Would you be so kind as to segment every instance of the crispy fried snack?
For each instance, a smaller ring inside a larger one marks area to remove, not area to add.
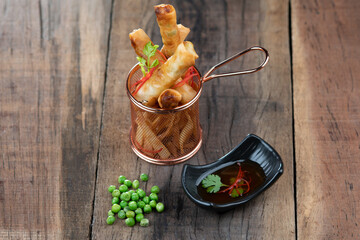
[[[133,47],[137,55],[147,60],[147,56],[143,53],[143,50],[145,46],[148,42],[152,42],[151,40],[145,32],[140,28],[141,29],[136,29],[132,31],[129,35],[132,47]],[[150,62],[152,62],[156,59],[158,59],[160,64],[166,61],[166,59],[164,59],[163,55],[157,51],[154,56],[150,58]]]
[[[135,95],[134,97],[145,105],[148,106],[153,106],[155,103],[161,92],[173,86],[176,81],[189,67],[194,65],[195,61],[198,57],[195,51],[191,42],[186,41],[178,46],[174,55],[169,58],[165,63],[156,70],[153,74],[144,84]]]
[[[180,149],[181,153],[184,153],[184,146],[186,142],[190,137],[193,131],[194,125],[192,120],[189,114],[186,111],[186,117],[188,121],[187,122],[185,126],[181,131],[180,135],[179,140]]]
[[[197,93],[189,84],[185,84],[179,87],[174,88],[174,90],[178,91],[181,95],[182,97],[180,102],[181,104],[185,104],[192,100],[195,96]],[[182,80],[181,78],[177,80],[175,84],[181,81]]]
[[[144,142],[143,145],[147,149],[152,151],[153,149],[159,155],[161,159],[165,159],[169,158],[171,154],[170,153],[169,151],[159,139],[148,124],[146,122],[142,114],[138,114],[138,118],[136,119],[137,127],[137,131],[139,131],[139,135],[143,135],[142,137]],[[149,151],[146,152],[149,153]]]
[[[133,47],[137,55],[144,58],[145,59],[147,59],[147,57],[143,52],[143,50],[145,46],[148,42],[152,42],[149,36],[145,33],[143,29],[139,28],[140,29],[134,29],[129,35],[132,47]],[[185,27],[181,24],[177,25],[180,36],[180,43],[184,41],[184,40],[187,36],[189,34],[190,30],[189,28]],[[157,59],[159,60],[160,64],[166,61],[166,59],[164,59],[163,55],[158,52],[156,52],[154,56],[150,59],[151,62]]]
[[[167,89],[163,91],[158,98],[158,102],[160,107],[166,109],[172,109],[178,106],[182,98],[182,95],[177,91],[173,89]]]
[[[177,47],[182,41],[181,41],[176,18],[176,12],[173,6],[169,4],[161,4],[154,7],[156,16],[157,16],[157,21],[160,29],[160,33],[162,37],[162,40],[164,45],[161,51],[167,57],[168,57],[172,56],[175,52]]]
[[[179,24],[177,25],[180,37],[180,43],[184,41],[187,36],[190,32],[190,28],[188,28],[182,25],[183,24]]]
[[[147,59],[147,57],[143,52],[144,47],[147,43],[151,41],[151,40],[148,36],[143,30],[144,29],[134,29],[129,35],[132,47],[133,47],[137,55],[144,58],[145,59]],[[182,95],[180,104],[184,104],[188,102],[195,96],[197,92],[189,85],[185,84],[181,86],[173,89],[177,90],[181,95]],[[178,28],[180,33],[180,37],[182,41],[186,38],[186,37],[190,31],[190,29],[183,26],[184,25],[178,24]],[[159,65],[161,65],[167,60],[165,59],[164,59],[163,55],[158,52],[157,51],[153,57],[152,57],[150,61],[152,62],[156,59],[160,60],[159,61]],[[181,77],[180,79],[177,81],[181,81]]]

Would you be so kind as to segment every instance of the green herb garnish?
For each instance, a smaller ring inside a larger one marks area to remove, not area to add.
[[[242,171],[241,168],[241,164],[237,163],[238,167],[239,165],[239,170],[237,175],[236,178],[231,178],[230,181],[231,185],[230,186],[222,183],[221,181],[221,177],[217,175],[213,174],[208,175],[207,177],[202,180],[202,187],[205,188],[208,193],[228,193],[228,195],[234,198],[241,196],[244,194],[248,193],[250,190],[250,178],[246,178],[245,173],[247,173],[247,171]],[[221,191],[220,190],[221,186],[226,186],[227,188]]]
[[[211,174],[202,180],[202,187],[206,189],[208,193],[215,193],[219,191],[222,186],[229,186],[227,185],[222,183],[221,180],[220,176],[213,174]]]
[[[147,59],[145,59],[141,57],[138,56],[137,59],[141,68],[141,70],[144,76],[146,76],[147,73],[149,73],[150,69],[157,66],[159,63],[158,59],[155,59],[151,64],[150,62],[150,58],[154,56],[159,46],[157,45],[152,45],[152,43],[150,40],[145,46],[143,50],[143,52],[147,57]],[[146,70],[145,68],[146,66]]]

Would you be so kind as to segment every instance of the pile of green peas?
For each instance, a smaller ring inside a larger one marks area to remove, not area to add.
[[[125,219],[125,224],[128,226],[133,227],[137,221],[143,227],[147,227],[149,224],[149,220],[143,216],[146,214],[151,213],[155,208],[157,212],[164,212],[164,205],[162,202],[158,202],[158,193],[160,192],[160,188],[156,185],[151,187],[151,193],[147,196],[145,191],[143,189],[139,188],[140,184],[139,180],[135,180],[131,181],[124,176],[120,174],[118,181],[120,185],[118,188],[114,185],[110,185],[108,189],[112,196],[112,208],[108,211],[107,224],[112,225],[115,221],[115,213],[121,219]],[[140,176],[141,181],[145,182],[148,181],[148,175],[143,173]]]

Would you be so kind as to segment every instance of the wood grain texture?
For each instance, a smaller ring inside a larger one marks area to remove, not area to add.
[[[152,7],[160,1],[139,1],[114,1],[108,68],[108,76],[105,89],[105,105],[99,157],[93,227],[92,235],[94,239],[144,239],[149,239],[295,239],[295,231],[293,172],[292,123],[290,65],[289,49],[288,1],[181,1],[173,2],[178,14],[178,21],[192,30],[188,38],[193,42],[200,57],[196,64],[203,73],[212,65],[248,47],[255,45],[262,45],[270,51],[271,58],[269,66],[261,72],[252,75],[212,81],[206,84],[200,102],[200,115],[204,133],[204,144],[199,153],[186,163],[193,164],[206,164],[214,161],[232,149],[249,133],[258,134],[275,147],[283,158],[285,166],[285,173],[271,189],[246,205],[221,215],[196,207],[184,194],[180,181],[182,165],[168,167],[151,165],[137,158],[130,148],[129,140],[130,116],[129,101],[126,95],[125,86],[127,73],[136,61],[128,36],[133,29],[141,27],[149,34],[154,42],[161,45],[161,39]],[[132,228],[126,227],[124,221],[118,220],[113,226],[106,226],[107,213],[111,206],[111,197],[107,191],[108,185],[117,183],[117,176],[122,174],[131,179],[137,178],[143,172],[148,173],[150,177],[149,183],[142,185],[148,192],[153,184],[159,185],[162,191],[159,196],[166,205],[165,213],[148,215],[151,227],[143,228],[137,226]],[[253,66],[260,63],[260,58],[246,58],[231,66],[227,66],[223,71]],[[252,59],[254,63],[248,63],[246,59]]]
[[[0,149],[0,239],[84,239],[89,236],[95,183],[95,173],[99,140],[108,34],[111,2],[106,1],[41,1],[0,1],[0,30]]]
[[[359,158],[360,140],[359,136],[360,128],[360,66],[358,61],[360,36],[360,1],[302,1],[292,0],[293,54],[295,135],[297,190],[297,203],[298,239],[360,239],[359,219],[360,211],[360,193],[358,189],[360,185],[359,173],[360,165]]]

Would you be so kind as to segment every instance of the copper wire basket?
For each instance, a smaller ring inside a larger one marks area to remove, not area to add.
[[[138,157],[148,162],[159,165],[171,165],[183,162],[191,158],[200,149],[202,142],[202,130],[199,119],[199,99],[202,91],[203,83],[214,78],[254,73],[260,70],[267,64],[269,57],[267,50],[261,47],[252,47],[227,59],[211,68],[203,77],[193,77],[192,82],[192,86],[198,92],[190,102],[170,110],[145,106],[133,97],[132,92],[135,90],[134,83],[141,79],[143,75],[138,64],[133,67],[128,74],[127,83],[127,94],[130,100],[131,110],[131,118],[130,141],[132,149]],[[209,75],[215,70],[235,59],[251,51],[262,51],[265,55],[265,59],[262,64],[255,68],[243,71]]]

